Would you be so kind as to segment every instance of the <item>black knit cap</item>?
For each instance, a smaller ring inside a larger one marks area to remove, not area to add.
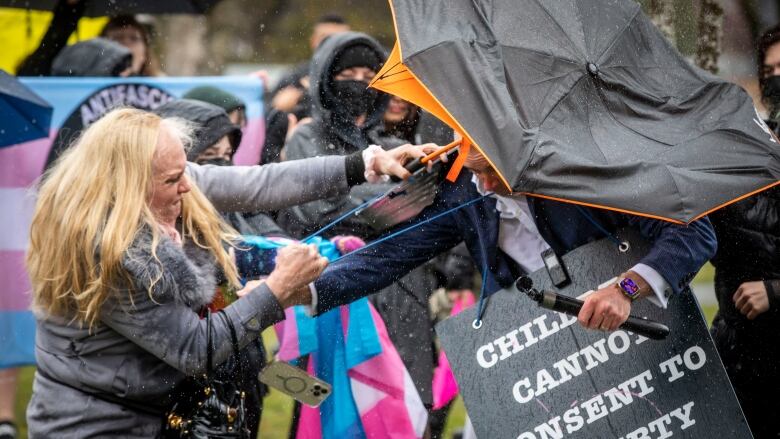
[[[378,72],[383,61],[375,50],[366,44],[359,42],[355,44],[347,46],[340,51],[335,57],[330,69],[331,77],[346,69],[354,67],[367,67]]]

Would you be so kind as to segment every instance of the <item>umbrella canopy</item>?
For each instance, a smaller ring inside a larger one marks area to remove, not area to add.
[[[86,8],[84,16],[95,17],[112,16],[126,14],[205,14],[221,0],[90,0]],[[58,0],[0,0],[0,7],[7,7],[49,11],[53,10]]]
[[[390,0],[397,34],[396,46],[372,85],[421,106],[450,125],[485,155],[512,191],[683,223],[691,222],[724,205],[780,183],[780,151],[777,140],[759,117],[749,96],[739,87],[692,67],[663,37],[633,0],[555,0]]]
[[[12,145],[27,141],[49,136],[49,131],[53,109],[49,104],[22,84],[13,76],[0,69],[0,115],[0,147]]]

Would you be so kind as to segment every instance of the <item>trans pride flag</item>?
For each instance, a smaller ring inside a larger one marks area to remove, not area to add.
[[[113,108],[120,106],[132,106],[150,110],[180,96],[196,86],[212,85],[233,93],[245,102],[248,124],[244,130],[244,135],[235,157],[236,164],[258,164],[264,137],[264,126],[262,100],[262,83],[257,77],[115,78],[21,78],[22,82],[54,107],[50,137],[0,149],[0,256],[0,368],[4,368],[34,363],[34,319],[29,309],[31,288],[24,266],[24,252],[27,246],[28,230],[35,201],[30,188],[44,169],[80,130]]]
[[[280,348],[276,358],[282,361],[292,361],[309,354],[308,370],[334,387],[331,394],[318,409],[302,405],[297,434],[298,439],[340,438],[344,437],[381,439],[400,438],[422,438],[427,425],[427,412],[408,372],[388,335],[384,322],[368,300],[364,298],[313,318],[308,315],[304,307],[293,307],[286,309],[286,320],[276,325]],[[269,272],[274,250],[293,241],[281,239],[254,237],[244,237],[244,244],[267,251],[266,255],[255,253],[250,264],[265,267],[262,271]],[[306,242],[317,245],[321,254],[331,260],[361,245],[362,241],[353,237],[334,238],[337,244],[316,237]]]

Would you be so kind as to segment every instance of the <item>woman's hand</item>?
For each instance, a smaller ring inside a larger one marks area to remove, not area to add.
[[[424,157],[429,154],[435,151],[439,148],[436,144],[430,143],[429,144],[417,145],[406,144],[386,151],[380,148],[376,148],[372,150],[374,156],[365,161],[366,175],[391,175],[405,180],[411,176],[410,172],[403,167],[406,163],[415,159]]]
[[[251,280],[247,281],[243,288],[235,293],[238,297],[242,297],[246,295],[253,290],[262,284],[265,283],[265,279],[261,279],[257,280]]]
[[[769,309],[769,300],[765,285],[763,281],[743,282],[738,288],[733,297],[733,300],[737,309],[750,320],[752,320]]]
[[[283,308],[295,305],[310,303],[311,299],[308,288],[308,284],[316,280],[328,264],[328,260],[319,255],[316,245],[293,244],[279,249],[275,263],[275,268],[265,281]]]

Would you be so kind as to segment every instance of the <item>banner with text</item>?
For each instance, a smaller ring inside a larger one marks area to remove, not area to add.
[[[235,157],[236,164],[258,164],[265,133],[262,98],[262,82],[257,77],[243,76],[239,77],[86,78],[20,78],[23,83],[53,106],[52,124],[49,137],[0,149],[0,203],[3,207],[0,218],[0,368],[34,363],[34,320],[30,311],[30,285],[24,267],[24,252],[27,247],[28,229],[34,204],[34,196],[30,188],[43,171],[83,128],[114,108],[124,106],[152,110],[198,86],[209,85],[224,89],[242,99],[246,105],[247,126]]]

